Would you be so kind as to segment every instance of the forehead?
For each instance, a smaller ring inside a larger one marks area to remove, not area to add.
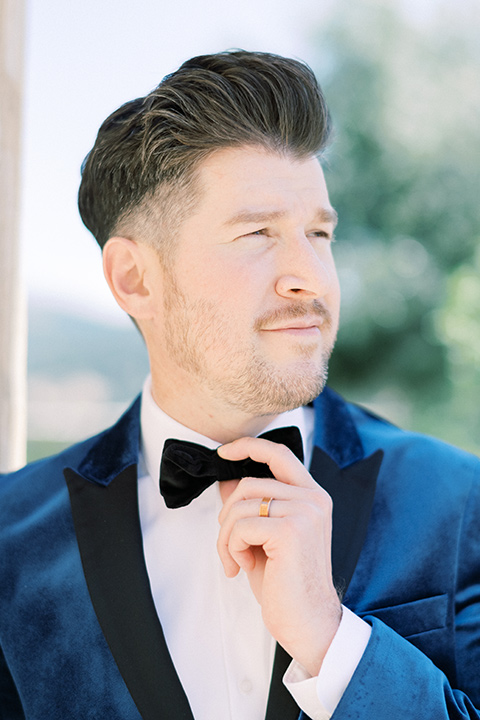
[[[274,152],[255,147],[240,147],[217,150],[199,165],[197,176],[201,193],[200,205],[204,209],[240,213],[244,210],[252,213],[258,210],[280,211],[303,206],[307,209],[310,205],[327,209],[331,208],[326,185],[321,165],[315,157],[297,158],[290,154]]]

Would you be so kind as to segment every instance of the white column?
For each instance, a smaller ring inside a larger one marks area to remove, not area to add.
[[[25,462],[26,442],[26,301],[21,287],[19,261],[20,156],[21,120],[24,53],[24,0],[0,0],[0,473],[20,466]]]

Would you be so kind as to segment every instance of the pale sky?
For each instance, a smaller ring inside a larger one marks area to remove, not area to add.
[[[21,235],[24,279],[30,295],[62,307],[119,320],[123,317],[110,295],[102,275],[100,253],[93,238],[83,226],[78,216],[76,200],[81,162],[93,143],[99,126],[106,116],[122,103],[147,92],[189,56],[236,47],[280,53],[315,63],[314,47],[311,39],[325,21],[332,0],[246,0],[236,3],[230,1],[154,0],[27,0],[27,11]],[[423,13],[441,0],[404,0]]]

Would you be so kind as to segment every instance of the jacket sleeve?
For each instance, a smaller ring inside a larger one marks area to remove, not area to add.
[[[372,634],[366,650],[342,698],[333,715],[331,720],[346,720],[354,717],[359,720],[372,720],[376,718],[423,720],[467,720],[480,719],[480,483],[475,483],[467,502],[457,549],[456,580],[456,595],[454,599],[455,625],[454,643],[448,677],[422,652],[376,617],[368,616],[364,617],[372,626]]]

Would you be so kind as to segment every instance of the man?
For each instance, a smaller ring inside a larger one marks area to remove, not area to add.
[[[0,485],[1,615],[0,619],[2,718],[232,719],[361,718],[479,718],[480,701],[480,462],[431,439],[410,435],[347,403],[324,386],[339,317],[339,290],[332,254],[335,218],[318,158],[328,140],[329,120],[323,96],[310,70],[301,63],[270,55],[240,51],[193,58],[145,97],[126,104],[106,120],[85,163],[79,201],[81,216],[103,249],[105,275],[117,302],[134,320],[146,341],[152,371],[141,396],[113,428],[56,456],[4,477]]]

